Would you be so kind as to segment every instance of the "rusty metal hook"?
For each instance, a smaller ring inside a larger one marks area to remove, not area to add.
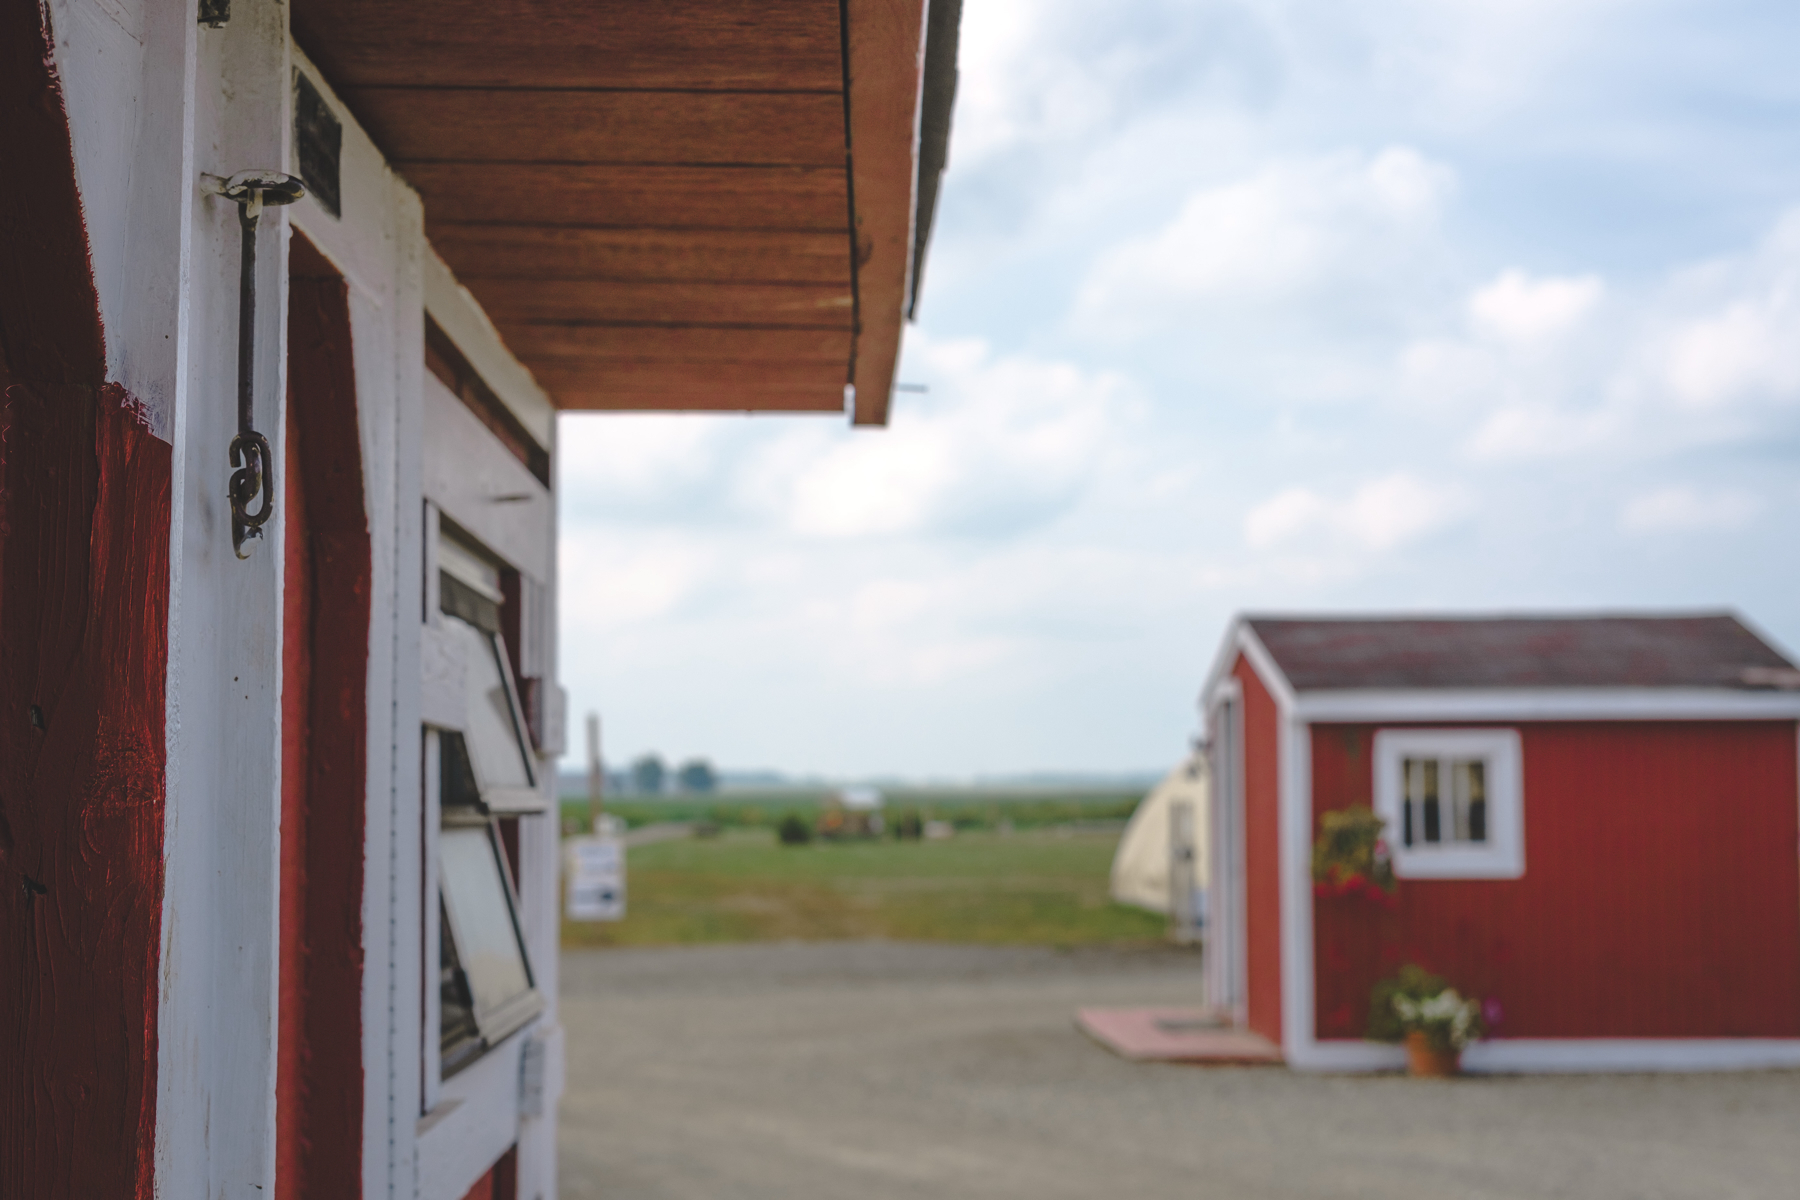
[[[203,184],[210,191],[238,204],[241,233],[239,329],[237,375],[238,431],[229,445],[229,462],[238,469],[229,477],[228,494],[231,506],[234,551],[241,560],[250,557],[245,543],[261,536],[263,526],[273,513],[275,478],[273,459],[267,439],[254,428],[256,268],[256,234],[263,207],[290,204],[306,195],[300,179],[273,170],[242,171],[227,179],[203,175]],[[262,506],[253,511],[251,505],[260,493]]]
[[[236,434],[229,445],[230,465],[241,468],[231,474],[228,490],[232,512],[234,549],[241,560],[250,557],[244,547],[246,540],[261,536],[261,527],[272,514],[275,475],[269,443],[262,434],[253,430]],[[262,507],[254,512],[249,508],[260,492],[262,496]]]

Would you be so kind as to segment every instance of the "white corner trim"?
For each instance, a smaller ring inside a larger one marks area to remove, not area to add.
[[[455,278],[449,267],[429,246],[423,260],[426,311],[468,360],[473,368],[544,450],[553,447],[556,410],[546,393],[506,346],[496,328],[474,297]]]
[[[1238,653],[1238,631],[1243,618],[1234,618],[1228,626],[1203,680],[1199,695],[1198,706],[1204,713],[1217,706],[1223,696],[1222,689],[1235,685],[1236,681],[1231,673],[1231,667]]]
[[[1288,707],[1283,705],[1279,732],[1278,845],[1282,986],[1281,1003],[1283,1052],[1290,1062],[1307,1058],[1316,1044],[1313,907],[1310,868],[1312,835],[1310,771],[1310,732],[1306,723],[1293,717]]]
[[[1680,720],[1800,720],[1800,693],[1703,689],[1647,688],[1547,688],[1539,689],[1381,689],[1302,692],[1293,705],[1297,716],[1311,722],[1383,722]]]
[[[1257,636],[1247,620],[1239,620],[1236,644],[1274,697],[1278,706],[1286,716],[1303,718],[1307,715],[1298,708],[1296,693],[1282,670]]]
[[[1252,630],[1247,619],[1239,615],[1229,626],[1205,678],[1200,695],[1200,706],[1203,711],[1212,708],[1227,691],[1238,686],[1230,671],[1239,654],[1245,655],[1281,708],[1293,708],[1295,694],[1285,675]]]
[[[1210,745],[1218,736],[1219,713],[1229,704],[1237,703],[1241,710],[1242,697],[1242,683],[1233,676],[1228,675],[1215,686],[1210,686],[1202,692],[1200,708],[1202,736],[1205,744]]]

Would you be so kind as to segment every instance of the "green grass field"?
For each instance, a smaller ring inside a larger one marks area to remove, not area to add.
[[[641,946],[796,939],[875,938],[1004,944],[1070,945],[1153,941],[1163,934],[1163,918],[1111,902],[1107,878],[1118,834],[1045,829],[1003,833],[971,830],[945,842],[873,841],[780,846],[766,829],[734,828],[715,838],[676,840],[635,848],[628,855],[628,918],[616,923],[563,923],[567,946]]]
[[[1007,821],[1020,830],[1080,821],[1128,819],[1143,793],[1138,790],[1028,790],[916,788],[885,790],[885,811],[890,824],[911,811],[923,818],[948,820],[960,829],[994,829]],[[633,827],[657,822],[703,820],[728,828],[773,828],[786,814],[796,814],[811,823],[831,793],[823,787],[764,791],[737,790],[702,796],[632,797],[608,798],[604,809]],[[579,827],[585,823],[587,800],[566,796],[561,803],[566,828]]]

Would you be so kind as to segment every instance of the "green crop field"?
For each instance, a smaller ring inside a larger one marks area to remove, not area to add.
[[[949,821],[960,829],[996,829],[1004,823],[1024,829],[1082,821],[1122,821],[1129,817],[1143,794],[1141,790],[1073,790],[914,788],[886,790],[884,810],[890,825],[906,814]],[[630,796],[606,799],[605,811],[624,820],[630,828],[657,822],[706,820],[725,828],[772,828],[786,815],[795,814],[810,822],[814,820],[831,792],[824,788],[793,788],[767,791],[735,790],[712,794],[657,797]],[[565,827],[571,830],[585,824],[587,800],[566,795],[561,803]]]
[[[1163,918],[1111,902],[1107,876],[1118,833],[1042,829],[1011,832],[969,831],[944,841],[875,840],[782,847],[766,829],[728,828],[719,837],[670,841],[633,848],[628,855],[628,919],[618,923],[563,923],[565,946],[638,946],[793,939],[876,938],[962,942],[1061,945],[1152,941],[1162,936]]]

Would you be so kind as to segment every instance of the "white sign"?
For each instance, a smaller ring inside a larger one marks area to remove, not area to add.
[[[570,920],[589,921],[622,920],[626,912],[625,853],[621,840],[611,837],[586,837],[572,840],[567,844],[567,868],[566,915]]]

